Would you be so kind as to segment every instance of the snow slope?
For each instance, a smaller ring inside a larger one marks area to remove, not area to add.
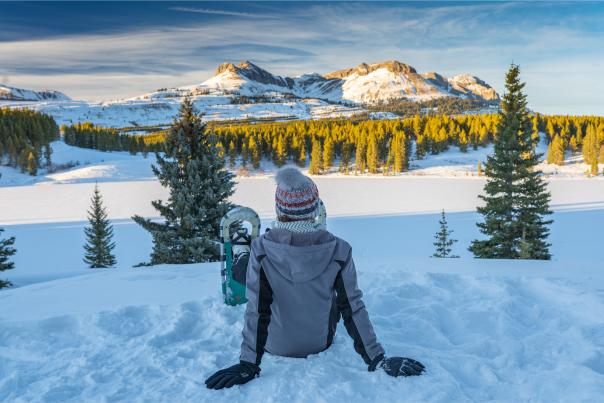
[[[604,220],[604,180],[572,178],[549,180],[554,211],[551,240],[554,259],[549,262],[489,261],[472,259],[466,247],[477,235],[475,209],[484,181],[476,177],[443,177],[444,172],[432,172],[431,176],[328,176],[315,178],[328,210],[328,229],[352,243],[361,288],[378,337],[389,354],[409,356],[421,360],[429,369],[423,377],[396,380],[380,372],[368,373],[341,324],[332,348],[303,360],[265,356],[261,377],[250,384],[219,392],[205,390],[204,379],[216,370],[237,362],[244,307],[227,307],[221,301],[218,263],[134,269],[130,266],[147,259],[152,246],[149,235],[129,219],[134,214],[156,216],[149,201],[167,197],[165,190],[147,176],[151,159],[55,145],[55,161],[86,160],[92,162],[62,173],[42,176],[29,183],[16,178],[12,186],[0,187],[0,225],[17,238],[16,269],[0,274],[17,285],[0,293],[0,402],[126,401],[299,402],[399,401],[467,402],[471,401],[596,402],[604,393],[604,273],[601,262],[601,224]],[[96,179],[114,225],[118,269],[88,270],[81,259],[86,212]],[[257,209],[266,227],[274,215],[274,182],[269,169],[265,175],[239,179],[233,201]],[[453,247],[460,259],[441,260],[429,258],[441,208],[446,209],[449,224],[459,242]],[[477,158],[482,154],[458,156],[454,150],[433,166],[418,167],[418,171],[475,164],[459,158]]]
[[[12,87],[6,85],[0,84],[0,101],[4,100],[11,101],[41,101],[46,100],[63,101],[71,99],[61,92],[48,90],[40,91],[35,91]]]
[[[603,276],[584,277],[580,275],[558,277],[549,273],[550,265],[527,264],[522,275],[494,273],[497,265],[472,261],[473,270],[456,273],[457,266],[434,261],[430,273],[407,264],[369,266],[362,262],[358,277],[378,336],[389,353],[415,357],[425,363],[429,371],[419,378],[395,379],[380,371],[369,374],[340,323],[333,346],[323,353],[301,360],[265,355],[260,378],[244,386],[218,392],[207,390],[202,381],[217,369],[237,362],[244,307],[229,308],[220,301],[218,267],[210,264],[148,269],[110,270],[6,291],[0,294],[3,309],[0,315],[0,401],[13,402],[58,401],[159,401],[266,402],[426,401],[441,402],[491,401],[594,402],[604,393],[604,327],[599,313],[604,309]]]

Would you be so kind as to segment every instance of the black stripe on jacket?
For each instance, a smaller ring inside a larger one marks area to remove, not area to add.
[[[260,274],[260,281],[258,303],[258,317],[256,341],[256,365],[260,365],[268,335],[268,328],[271,317],[271,305],[273,301],[273,292],[262,265],[260,265],[259,276]]]
[[[371,364],[371,360],[366,350],[359,332],[353,318],[353,313],[343,280],[341,270],[337,274],[335,282],[336,298],[338,308],[342,316],[344,323],[344,325],[349,335],[352,337],[355,351],[360,355],[367,364]],[[346,263],[338,261],[343,269]]]

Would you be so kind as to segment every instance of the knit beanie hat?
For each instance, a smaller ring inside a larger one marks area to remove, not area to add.
[[[287,218],[294,221],[304,221],[313,220],[318,216],[319,198],[319,192],[314,182],[308,177],[304,175],[295,167],[286,167],[279,170],[276,175],[276,180],[277,186],[275,196],[275,202],[277,218]]]

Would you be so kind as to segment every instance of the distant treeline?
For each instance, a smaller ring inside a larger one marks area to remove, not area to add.
[[[59,129],[53,118],[47,115],[25,109],[16,109],[0,108],[0,164],[7,164],[35,176],[40,167],[50,165],[52,150],[49,143],[59,138]]]
[[[290,161],[304,167],[309,163],[311,172],[317,174],[336,168],[345,173],[354,172],[387,173],[404,171],[408,168],[411,155],[420,160],[428,154],[437,154],[454,146],[463,152],[487,145],[495,139],[499,118],[499,114],[452,115],[417,116],[390,120],[377,120],[353,118],[247,124],[216,122],[208,123],[207,132],[215,137],[224,156],[234,167],[238,159],[243,167],[259,168],[263,158],[272,160],[279,167]],[[65,128],[65,140],[70,144],[103,150],[150,151],[160,150],[166,131],[159,131],[149,135],[132,136],[121,134],[115,129],[104,129],[88,123]],[[545,132],[547,142],[557,137],[563,140],[564,150],[569,149],[576,151],[585,144],[589,127],[594,127],[598,152],[604,153],[604,118],[597,117],[549,116],[534,114],[531,119],[533,124],[532,135],[537,138],[540,132]],[[587,141],[591,151],[593,142]]]
[[[399,99],[384,101],[374,104],[365,105],[365,108],[373,112],[389,112],[403,117],[407,117],[417,115],[454,115],[492,109],[496,111],[500,101],[487,101],[475,99],[464,99],[456,97],[443,97],[434,99],[422,101],[415,101],[404,99]]]
[[[477,148],[486,145],[492,140],[499,117],[495,115],[468,115],[452,117],[444,115],[436,116],[416,116],[410,118],[391,120],[359,120],[337,119],[310,121],[301,121],[247,125],[218,125],[209,128],[222,144],[232,166],[239,155],[243,166],[249,163],[255,168],[259,167],[261,158],[271,158],[277,167],[291,161],[303,166],[310,160],[311,173],[320,173],[331,169],[336,160],[340,171],[347,173],[351,171],[377,173],[401,172],[407,169],[412,149],[411,144],[415,143],[414,153],[417,158],[422,158],[427,154],[437,154],[455,145],[464,151],[469,147]]]
[[[66,144],[84,148],[89,148],[104,151],[129,151],[132,155],[139,152],[146,153],[150,151],[161,151],[163,146],[164,136],[164,132],[159,132],[147,135],[136,135],[122,134],[119,129],[107,128],[96,126],[88,121],[70,126],[62,126],[61,129],[64,135],[64,140]]]
[[[574,152],[581,151],[584,157],[585,162],[592,167],[592,174],[597,174],[597,163],[604,163],[604,117],[586,116],[548,116],[539,118],[539,130],[546,133],[549,144],[547,159],[549,163],[554,163],[560,165],[564,164],[564,155],[567,150]]]

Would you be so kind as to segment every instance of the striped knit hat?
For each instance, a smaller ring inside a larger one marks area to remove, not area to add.
[[[285,218],[295,221],[304,221],[313,220],[318,216],[319,196],[318,189],[313,181],[308,177],[304,175],[295,167],[286,167],[279,170],[276,175],[277,186],[275,196],[276,213],[278,219]]]

